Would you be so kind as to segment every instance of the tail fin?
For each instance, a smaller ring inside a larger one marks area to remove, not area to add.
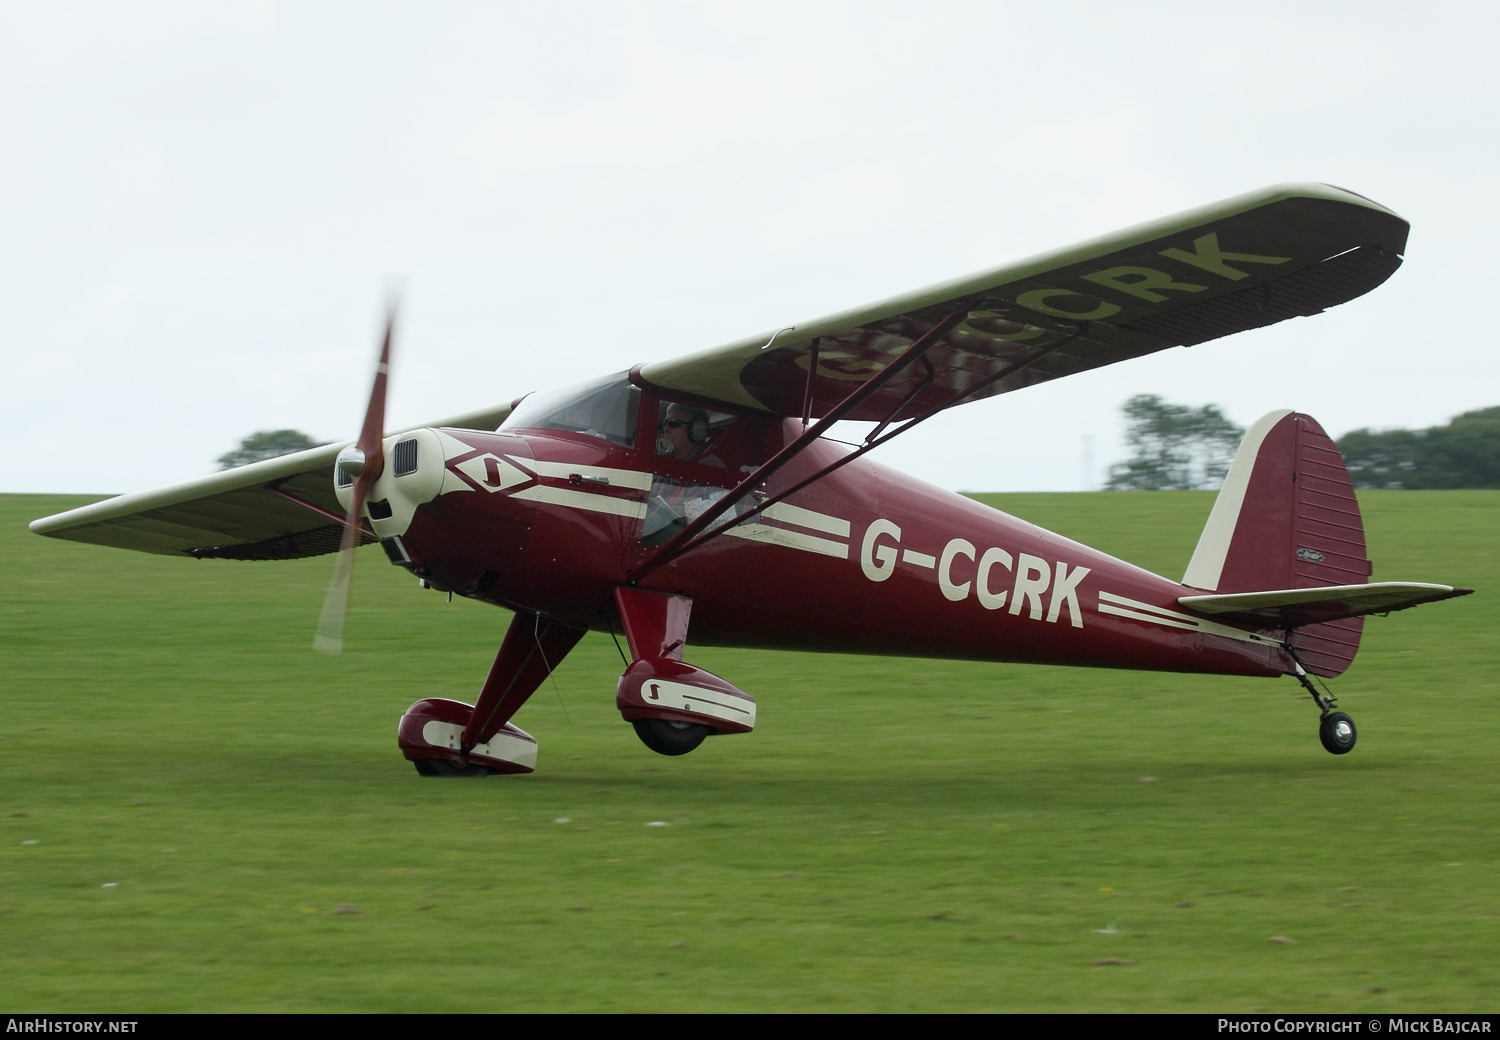
[[[1367,556],[1362,522],[1352,483],[1336,446],[1313,418],[1287,410],[1268,413],[1252,425],[1241,444],[1184,576],[1183,584],[1214,592],[1235,593],[1365,584],[1372,569]],[[1359,645],[1364,618],[1355,617],[1297,627],[1290,643],[1309,671],[1329,677],[1341,674],[1353,660]]]

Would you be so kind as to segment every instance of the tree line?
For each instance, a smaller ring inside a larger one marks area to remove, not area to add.
[[[1446,424],[1419,430],[1394,429],[1379,431],[1361,429],[1350,432],[1337,441],[1356,488],[1452,489],[1457,488],[1500,488],[1500,406],[1459,414]]]
[[[1423,429],[1355,430],[1336,440],[1356,489],[1394,488],[1419,489],[1500,488],[1500,410],[1499,406],[1460,414],[1446,424]],[[1194,408],[1170,403],[1155,395],[1137,395],[1122,405],[1131,457],[1111,467],[1107,490],[1214,490],[1221,486],[1244,432],[1213,405]]]

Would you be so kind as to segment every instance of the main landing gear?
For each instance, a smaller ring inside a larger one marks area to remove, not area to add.
[[[633,659],[617,684],[616,706],[648,749],[665,756],[680,756],[695,750],[710,735],[751,732],[755,721],[755,702],[750,696],[718,676],[682,661],[692,603],[689,597],[618,586],[613,594]]]
[[[508,721],[578,641],[584,632],[534,613],[517,610],[475,705],[435,697],[416,702],[403,716],[398,727],[398,746],[421,777],[470,777],[535,771],[538,742]],[[692,601],[689,597],[620,587],[613,593],[633,658],[616,686],[616,706],[647,748],[665,756],[681,756],[698,748],[709,735],[752,732],[757,711],[753,698],[716,675],[681,661]]]
[[[1336,755],[1346,754],[1354,748],[1357,740],[1357,730],[1351,716],[1335,709],[1336,703],[1333,697],[1319,692],[1299,663],[1296,674],[1297,679],[1310,694],[1321,711],[1319,733],[1321,742],[1327,751]]]
[[[631,721],[635,731],[646,747],[653,751],[666,756],[681,756],[694,750],[714,731],[709,725],[662,718],[638,718]]]
[[[508,721],[581,637],[584,632],[520,610],[515,615],[475,705],[441,698],[427,698],[412,705],[400,720],[397,744],[419,774],[425,777],[465,777],[534,772],[537,758],[537,741]]]

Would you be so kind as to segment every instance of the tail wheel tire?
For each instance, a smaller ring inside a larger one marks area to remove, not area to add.
[[[1320,739],[1326,750],[1335,755],[1342,755],[1353,749],[1357,740],[1357,730],[1351,717],[1343,712],[1332,712],[1323,716],[1320,722]]]
[[[660,719],[638,719],[631,721],[638,736],[649,749],[662,755],[677,756],[686,754],[697,748],[713,731],[708,725]]]

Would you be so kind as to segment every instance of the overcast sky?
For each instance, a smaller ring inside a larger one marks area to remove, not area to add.
[[[1268,3],[629,3],[303,3],[0,4],[0,277],[4,406],[11,446],[0,458],[0,492],[124,492],[194,479],[252,430],[293,427],[332,441],[358,432],[386,286],[405,290],[389,416],[400,427],[808,319],[1276,182],[1326,180],[1380,201],[1413,222],[1407,262],[1383,288],[1327,314],[1107,368],[950,411],[874,457],[954,490],[1076,490],[1099,482],[1123,452],[1119,404],[1137,392],[1221,407],[1242,426],[1277,406],[1310,412],[1335,436],[1357,427],[1424,426],[1500,401],[1496,335],[1480,302],[1494,298],[1497,156],[1496,12],[1486,4]]]

